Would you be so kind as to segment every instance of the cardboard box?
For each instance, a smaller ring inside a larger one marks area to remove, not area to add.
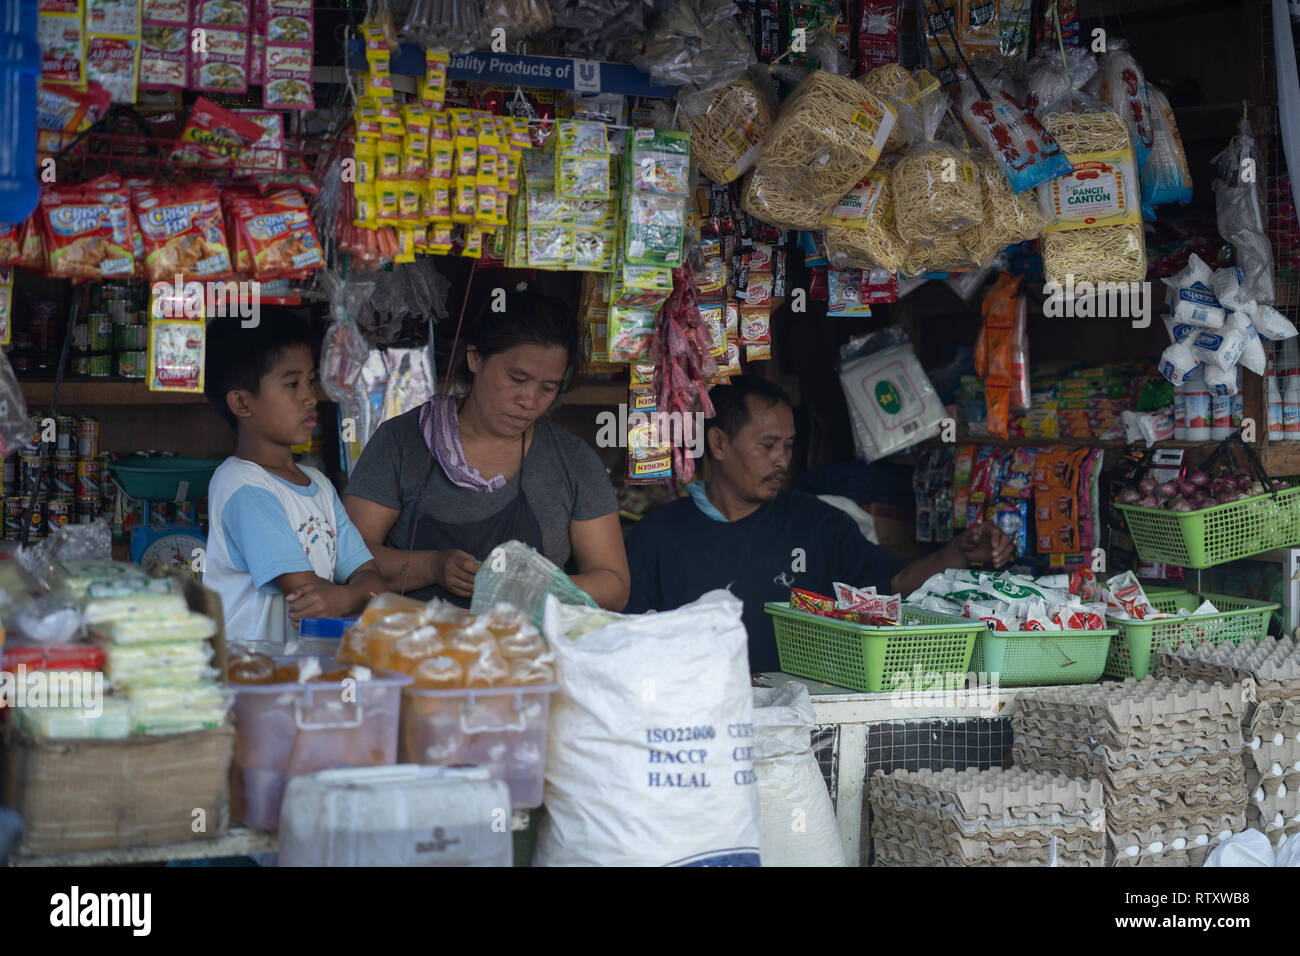
[[[229,826],[229,773],[236,737],[232,725],[216,729],[178,735],[133,737],[125,740],[34,740],[11,725],[5,731],[0,790],[4,803],[22,816],[25,828],[19,856],[46,856],[131,846],[150,846],[225,836]],[[203,810],[204,830],[196,830],[196,810]]]

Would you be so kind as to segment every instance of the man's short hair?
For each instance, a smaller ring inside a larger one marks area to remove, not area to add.
[[[227,396],[231,390],[246,390],[256,396],[262,378],[270,372],[284,350],[300,345],[308,346],[315,360],[320,338],[306,321],[288,310],[264,309],[257,326],[245,328],[239,316],[215,318],[208,326],[206,336],[205,395],[232,428],[238,429],[237,417],[228,409]]]
[[[752,421],[747,398],[754,396],[760,399],[770,408],[782,402],[793,411],[793,404],[788,394],[777,384],[765,378],[750,374],[742,374],[731,379],[729,384],[714,386],[709,393],[716,414],[705,420],[706,454],[712,457],[707,440],[708,429],[719,428],[733,441],[742,429]]]

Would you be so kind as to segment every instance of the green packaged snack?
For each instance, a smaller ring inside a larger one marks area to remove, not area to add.
[[[688,133],[676,131],[639,129],[634,131],[631,151],[632,173],[632,189],[637,192],[647,192],[684,197],[690,194],[690,138]]]

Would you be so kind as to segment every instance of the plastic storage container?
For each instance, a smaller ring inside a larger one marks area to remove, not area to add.
[[[114,476],[128,496],[133,499],[158,501],[195,500],[207,497],[209,482],[214,471],[222,462],[218,459],[196,458],[145,458],[129,457],[110,465]]]
[[[259,685],[231,684],[236,693],[234,709],[238,732],[231,772],[232,817],[255,829],[270,830],[278,826],[282,799],[289,779],[297,775],[341,767],[395,764],[397,755],[401,689],[414,681],[409,675],[381,673],[371,679],[349,686],[344,683],[319,682]],[[276,656],[277,665],[301,662],[305,656]],[[334,666],[328,657],[319,658],[324,669]]]
[[[290,780],[284,797],[278,845],[280,866],[511,866],[513,855],[508,787],[484,769],[401,765],[331,770],[298,776]]]
[[[934,688],[957,689],[964,687],[976,637],[987,630],[985,623],[904,605],[901,618],[921,623],[891,627],[854,624],[791,609],[782,603],[768,602],[764,611],[772,616],[781,669],[785,673],[863,692],[916,691]]]
[[[38,35],[38,4],[29,0],[5,0],[0,5],[0,32],[3,36],[3,54],[0,76],[2,128],[8,133],[0,142],[0,221],[19,223],[28,217],[36,207],[40,188],[36,175],[37,89],[42,69],[42,57]]]
[[[1109,620],[1118,627],[1118,634],[1112,642],[1104,673],[1109,677],[1142,679],[1154,671],[1155,656],[1163,650],[1174,651],[1186,643],[1195,647],[1203,644],[1240,643],[1244,638],[1262,639],[1267,633],[1269,619],[1278,604],[1216,594],[1197,595],[1183,591],[1156,593],[1148,591],[1149,602],[1160,612],[1175,613],[1181,609],[1192,611],[1207,599],[1221,612],[1211,615],[1142,621]]]
[[[513,807],[532,808],[542,804],[550,699],[558,684],[446,690],[407,688],[402,695],[401,760],[426,765],[472,764],[486,768],[493,778],[507,783]]]
[[[1104,669],[1112,639],[1118,632],[1114,628],[1098,630],[1039,631],[988,631],[977,639],[971,662],[971,670],[976,673],[997,674],[998,686],[1013,687],[1091,683],[1099,678]]]
[[[296,649],[298,654],[325,654],[333,657],[337,653],[343,633],[356,623],[357,618],[303,618],[299,625],[299,635]]]
[[[1300,546],[1300,487],[1278,490],[1276,497],[1266,494],[1190,512],[1171,512],[1163,509],[1117,504],[1116,508],[1124,514],[1135,549],[1142,560],[1196,569],[1200,569],[1274,550]]]

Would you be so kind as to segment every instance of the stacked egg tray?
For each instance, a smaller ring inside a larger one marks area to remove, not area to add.
[[[1052,774],[998,768],[986,770],[898,771],[888,774],[878,769],[869,781],[870,801],[874,815],[872,830],[876,866],[1045,866],[1054,861],[1058,866],[1103,866],[1105,861],[1105,825],[1101,784]]]
[[[1240,646],[1223,645],[1180,648],[1177,652],[1160,655],[1160,673],[1242,686],[1245,703],[1243,718],[1244,762],[1249,797],[1248,824],[1266,834],[1276,849],[1300,832],[1300,646],[1294,640],[1268,637],[1260,641],[1243,641]]]
[[[1240,685],[1230,687],[1179,680],[1148,678],[1143,680],[1044,689],[1020,695],[1012,720],[1014,764],[1026,769],[1100,781],[1104,795],[1110,863],[1120,866],[1171,866],[1200,865],[1214,844],[1245,827],[1247,797],[1241,735],[1242,698]]]

